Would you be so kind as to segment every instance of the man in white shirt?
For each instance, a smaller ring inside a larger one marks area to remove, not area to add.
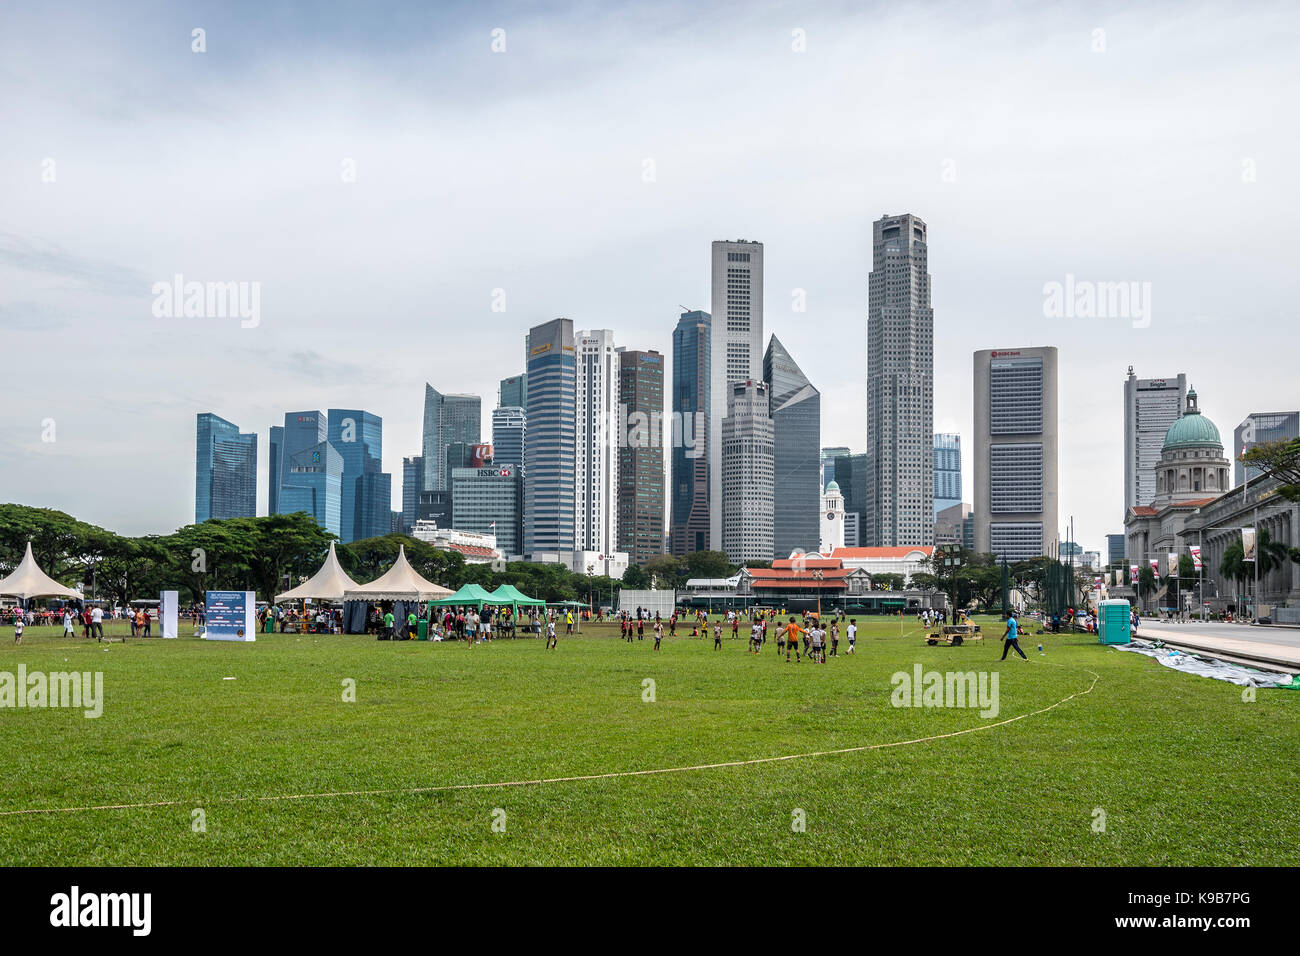
[[[856,619],[851,619],[847,628],[848,644],[847,653],[851,654],[855,652],[855,648],[857,632],[857,628]]]
[[[103,638],[103,609],[97,605],[92,608],[91,614],[92,626],[92,631],[96,636],[98,641],[102,642]]]

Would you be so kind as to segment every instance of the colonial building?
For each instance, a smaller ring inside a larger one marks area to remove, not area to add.
[[[1196,390],[1188,390],[1184,412],[1168,429],[1155,468],[1155,495],[1150,504],[1128,507],[1125,518],[1125,535],[1128,564],[1140,567],[1151,566],[1152,559],[1158,562],[1160,590],[1148,599],[1156,606],[1168,606],[1162,602],[1169,593],[1167,555],[1183,555],[1186,543],[1181,536],[1188,519],[1228,489],[1231,465],[1226,457],[1217,427],[1200,413]],[[1194,599],[1194,587],[1185,581],[1180,592]]]
[[[1228,580],[1219,571],[1226,547],[1241,542],[1241,529],[1258,527],[1261,538],[1266,532],[1270,541],[1283,543],[1289,550],[1297,544],[1296,532],[1300,525],[1300,503],[1291,502],[1277,492],[1277,479],[1256,479],[1207,502],[1188,515],[1179,533],[1184,551],[1195,545],[1201,548],[1205,602],[1215,611],[1232,610],[1240,614],[1240,604],[1254,604],[1245,596],[1254,592],[1253,574],[1245,581]],[[1263,575],[1259,583],[1260,614],[1271,616],[1275,623],[1300,623],[1300,564],[1287,559],[1278,567]]]
[[[836,482],[832,480],[827,486],[822,496],[820,546],[821,553],[828,553],[845,546],[845,527],[846,517],[844,505],[844,499]]]

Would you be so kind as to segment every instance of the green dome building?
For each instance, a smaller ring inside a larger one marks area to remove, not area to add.
[[[1155,506],[1222,494],[1230,488],[1230,464],[1226,458],[1218,429],[1210,420],[1200,413],[1196,390],[1189,387],[1184,414],[1171,425],[1166,434],[1159,462],[1156,467],[1156,493]]]

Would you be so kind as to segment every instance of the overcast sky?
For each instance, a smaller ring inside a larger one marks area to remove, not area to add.
[[[668,352],[680,306],[708,309],[710,241],[753,238],[766,243],[766,336],[776,332],[823,395],[823,444],[865,448],[866,299],[872,219],[909,211],[928,222],[935,322],[935,430],[963,433],[965,501],[972,500],[972,354],[976,349],[1057,344],[1061,348],[1061,515],[1090,549],[1122,527],[1122,382],[1131,363],[1142,377],[1186,373],[1224,437],[1250,411],[1300,408],[1296,370],[1300,140],[1295,123],[1300,17],[1294,4],[669,3],[668,4],[5,4],[0,19],[0,317],[5,361],[0,413],[0,500],[53,507],[124,533],[168,532],[193,520],[195,413],[210,410],[265,438],[287,409],[363,407],[384,418],[384,462],[399,502],[402,456],[419,453],[423,386],[484,395],[485,440],[498,379],[522,371],[525,329],[561,314],[581,328],[613,328],[617,344]],[[153,285],[180,273],[188,280],[261,283],[260,319],[155,317]],[[1151,319],[1045,317],[1044,285],[1071,275],[1090,281],[1151,283]],[[505,289],[506,312],[492,312],[493,290]],[[794,289],[806,290],[807,312],[792,309]],[[265,460],[259,464],[259,505],[266,503]],[[192,51],[194,29],[202,28],[207,52]]]

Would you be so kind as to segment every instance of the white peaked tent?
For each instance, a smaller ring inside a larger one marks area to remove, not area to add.
[[[347,589],[343,598],[348,601],[412,601],[419,602],[439,599],[454,593],[448,589],[428,581],[415,572],[406,558],[403,545],[393,566],[383,575],[374,581]]]
[[[63,586],[44,573],[35,561],[29,540],[24,558],[14,572],[0,581],[0,594],[18,597],[24,600],[35,597],[61,597],[81,599],[84,595],[74,589]]]
[[[331,541],[328,555],[318,572],[307,581],[285,593],[276,596],[275,603],[290,600],[311,599],[316,600],[343,601],[345,592],[358,588],[355,581],[349,577],[338,562],[335,549],[335,542]]]

